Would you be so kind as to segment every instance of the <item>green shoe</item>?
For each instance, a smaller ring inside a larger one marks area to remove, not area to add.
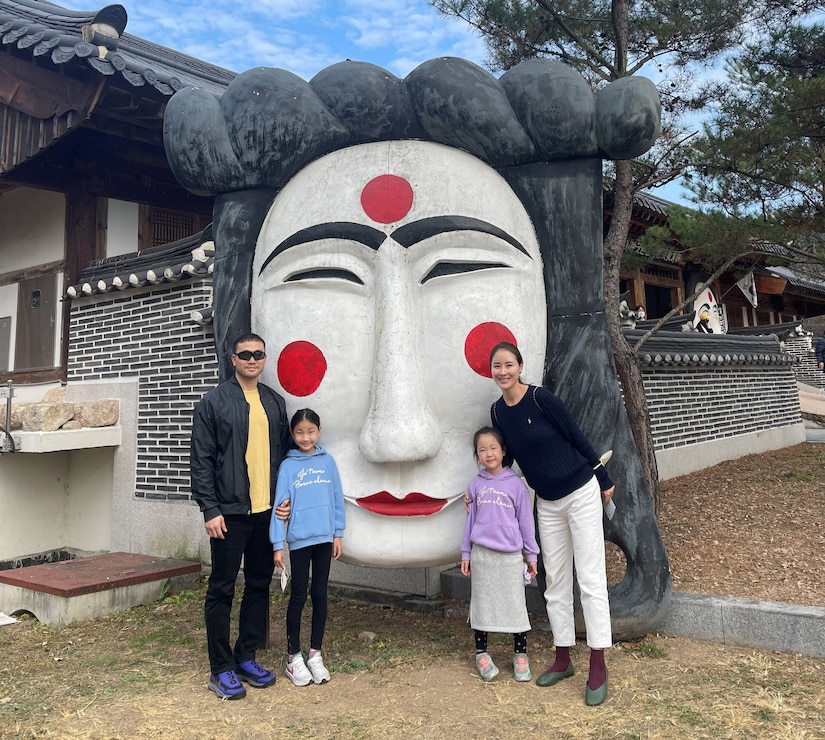
[[[570,662],[566,670],[553,672],[549,671],[541,674],[536,680],[536,684],[541,687],[549,687],[554,685],[564,679],[573,676],[575,672],[572,662]]]
[[[605,680],[603,684],[595,690],[591,690],[586,684],[585,697],[585,702],[587,706],[596,706],[602,704],[605,700],[607,696],[608,682],[608,676],[606,672]]]

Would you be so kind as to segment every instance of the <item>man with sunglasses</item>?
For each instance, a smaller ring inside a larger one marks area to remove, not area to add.
[[[207,393],[196,406],[193,420],[190,461],[192,493],[204,516],[205,529],[210,538],[212,568],[205,600],[205,619],[210,667],[209,689],[222,699],[241,699],[247,694],[241,680],[258,689],[275,684],[275,675],[256,661],[256,650],[266,643],[269,592],[274,566],[268,532],[278,468],[289,446],[290,436],[284,401],[279,394],[258,380],[266,364],[265,343],[259,335],[248,333],[235,340],[231,360],[235,370],[234,376]],[[239,617],[239,633],[234,649],[230,648],[230,617],[236,582],[243,557],[244,588]]]

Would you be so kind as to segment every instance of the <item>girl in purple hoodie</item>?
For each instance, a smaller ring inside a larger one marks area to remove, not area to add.
[[[468,485],[468,512],[462,544],[461,571],[466,576],[472,575],[472,592],[470,606],[470,624],[475,632],[476,662],[480,676],[486,681],[493,679],[499,672],[487,651],[488,632],[512,633],[514,637],[514,677],[516,681],[531,681],[531,675],[527,653],[527,632],[531,629],[526,607],[524,583],[536,575],[538,550],[530,493],[522,479],[503,463],[506,451],[501,433],[492,427],[484,427],[474,434],[475,456],[484,468]]]

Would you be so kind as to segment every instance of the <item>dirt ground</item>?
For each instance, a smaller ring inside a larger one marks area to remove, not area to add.
[[[490,649],[502,673],[487,685],[475,675],[470,631],[465,622],[466,605],[454,602],[430,615],[341,601],[331,603],[325,650],[333,681],[326,685],[296,688],[282,675],[285,598],[273,595],[271,648],[259,653],[260,662],[278,669],[279,679],[273,688],[250,691],[243,701],[220,702],[208,691],[202,604],[202,590],[92,621],[52,629],[29,619],[0,629],[0,738],[442,738],[516,738],[549,735],[559,738],[825,738],[825,661],[653,634],[632,643],[619,643],[607,653],[611,688],[605,705],[585,708],[583,698],[588,651],[581,643],[574,652],[575,676],[549,689],[512,681],[510,638],[495,636]],[[661,523],[677,590],[825,606],[825,577],[820,567],[825,551],[825,485],[822,481],[825,446],[806,444],[725,464],[663,484]],[[551,636],[535,628],[529,640],[534,676],[552,660]],[[617,554],[610,551],[611,573],[622,570]]]

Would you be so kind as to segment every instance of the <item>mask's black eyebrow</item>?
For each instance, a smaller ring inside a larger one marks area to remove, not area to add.
[[[316,225],[301,230],[284,239],[268,256],[260,268],[259,275],[274,258],[289,248],[306,243],[327,239],[343,239],[358,242],[376,251],[387,238],[386,234],[370,226],[349,222],[329,222]]]
[[[506,232],[490,223],[476,218],[451,215],[426,218],[416,221],[399,228],[392,234],[392,238],[403,247],[407,248],[423,240],[441,233],[460,231],[474,231],[489,234],[508,243],[529,257],[530,256],[525,248],[521,243]]]

